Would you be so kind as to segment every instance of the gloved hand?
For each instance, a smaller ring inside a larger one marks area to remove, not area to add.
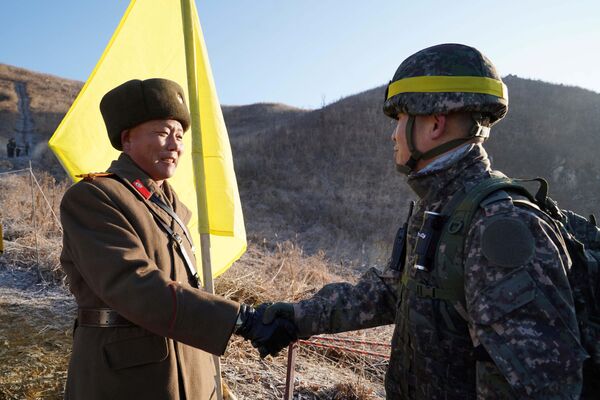
[[[264,303],[268,306],[264,312],[262,322],[266,324],[270,324],[274,320],[277,318],[282,318],[286,319],[291,322],[295,323],[294,316],[294,309],[292,303],[279,302],[274,304]]]
[[[297,329],[294,323],[282,318],[274,318],[268,325],[263,322],[263,315],[270,303],[261,304],[257,309],[242,303],[238,317],[239,324],[236,324],[237,327],[234,333],[239,335],[252,342],[253,347],[257,348],[262,359],[269,355],[273,356],[291,343],[297,340]]]

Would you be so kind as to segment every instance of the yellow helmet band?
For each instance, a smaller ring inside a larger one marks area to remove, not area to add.
[[[398,94],[405,93],[430,93],[451,92],[474,93],[486,94],[498,97],[508,101],[508,91],[506,85],[501,81],[494,79],[485,77],[463,76],[421,76],[406,78],[390,83],[388,87],[388,91],[386,100]]]

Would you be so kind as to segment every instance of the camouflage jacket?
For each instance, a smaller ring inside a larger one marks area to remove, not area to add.
[[[386,377],[386,392],[389,399],[510,399],[515,398],[576,399],[581,391],[581,365],[587,356],[580,344],[572,297],[566,274],[570,264],[563,240],[548,217],[528,207],[517,206],[508,194],[483,203],[474,218],[467,235],[463,262],[466,307],[419,293],[402,284],[402,276],[426,286],[439,287],[446,271],[424,271],[414,268],[416,236],[422,224],[424,211],[440,212],[445,204],[457,193],[470,188],[490,176],[491,171],[486,152],[480,145],[467,145],[409,177],[408,183],[420,197],[407,230],[407,255],[402,272],[388,267],[382,272],[373,268],[367,271],[356,285],[336,283],[325,286],[311,298],[294,304],[296,320],[301,336],[347,331],[395,323],[390,363]],[[508,226],[510,235],[520,235],[517,243],[524,243],[518,251],[501,239]]]

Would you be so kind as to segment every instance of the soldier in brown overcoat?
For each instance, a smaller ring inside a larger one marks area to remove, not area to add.
[[[261,322],[263,309],[242,305],[199,289],[195,269],[192,243],[185,226],[191,215],[166,180],[174,174],[183,149],[182,136],[191,123],[181,87],[177,83],[162,79],[143,80],[131,80],[105,94],[100,106],[112,145],[123,152],[111,165],[106,174],[89,174],[66,192],[61,204],[61,218],[64,230],[61,264],[69,279],[70,288],[78,304],[78,314],[74,330],[73,347],[65,393],[66,399],[211,399],[216,397],[215,370],[211,354],[222,355],[233,332],[251,340],[263,356],[271,352],[266,342],[288,341],[295,336],[295,327],[283,319],[267,326]]]

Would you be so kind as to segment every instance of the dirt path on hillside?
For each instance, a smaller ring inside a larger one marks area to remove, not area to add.
[[[32,134],[34,127],[34,123],[30,107],[30,99],[27,93],[25,82],[14,81],[15,91],[18,97],[18,117],[15,128],[17,146],[21,148],[21,156],[30,156],[24,153],[26,144],[30,145],[29,152],[31,152],[33,146],[32,139]]]

